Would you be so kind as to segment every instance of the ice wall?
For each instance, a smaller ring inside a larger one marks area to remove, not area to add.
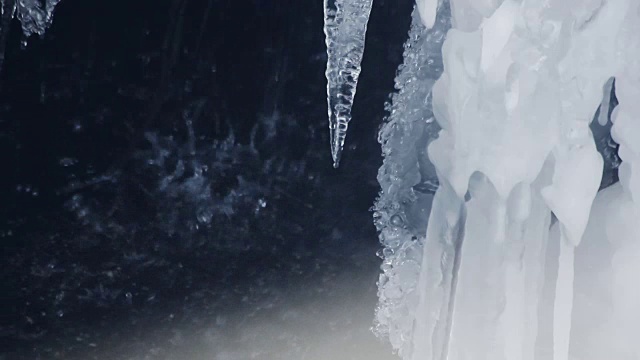
[[[637,333],[639,311],[632,306],[639,293],[628,286],[632,274],[640,270],[632,259],[637,259],[640,185],[640,123],[639,116],[640,81],[640,10],[636,1],[522,0],[451,1],[419,0],[397,83],[399,90],[389,108],[390,116],[380,134],[385,159],[379,175],[382,191],[376,205],[375,220],[385,247],[377,314],[377,331],[387,334],[404,359],[478,359],[570,359],[586,347],[577,344],[587,343],[619,359],[638,359],[638,346],[629,336]],[[611,113],[612,137],[620,146],[620,184],[601,194],[593,204],[601,184],[603,161],[589,126],[606,126]],[[596,297],[606,292],[608,301],[588,311],[600,313],[610,330],[609,341],[585,340],[590,331],[574,330],[587,317],[588,293]],[[601,289],[585,280],[596,265],[609,267],[610,288]],[[441,50],[443,69],[435,70],[427,58],[438,59],[441,41],[429,41],[429,34],[446,28],[450,16],[451,25]],[[591,208],[615,205],[619,211],[593,216]],[[589,248],[609,248],[611,261],[604,261]],[[593,235],[604,220],[610,230],[605,237]],[[613,84],[620,105],[610,112]],[[422,192],[439,183],[435,196]],[[402,267],[420,258],[420,267]],[[436,83],[426,80],[441,74]],[[590,124],[597,112],[597,125]],[[430,120],[432,110],[438,125]],[[417,248],[423,255],[413,255]]]
[[[406,352],[411,336],[414,316],[419,295],[415,290],[417,283],[429,215],[434,194],[438,186],[436,172],[427,155],[427,146],[437,135],[440,128],[434,119],[430,104],[431,88],[443,70],[441,50],[445,35],[450,27],[448,8],[441,8],[442,13],[428,30],[422,23],[418,9],[414,9],[409,38],[404,47],[404,62],[400,67],[395,85],[397,90],[387,107],[389,114],[382,127],[379,136],[384,156],[383,164],[378,173],[378,180],[382,189],[375,205],[374,221],[384,248],[380,254],[383,258],[382,273],[378,282],[380,304],[376,312],[376,332],[389,338],[393,346],[402,354]]]

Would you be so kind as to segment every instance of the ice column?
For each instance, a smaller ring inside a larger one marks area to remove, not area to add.
[[[351,119],[351,112],[361,69],[361,64],[365,47],[365,36],[373,0],[324,0],[324,29],[328,56],[326,76],[328,82],[327,86],[328,108],[330,135],[330,144],[334,167],[338,167],[340,161],[349,123]]]

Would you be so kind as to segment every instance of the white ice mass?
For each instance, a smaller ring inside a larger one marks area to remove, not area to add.
[[[640,275],[640,2],[632,0],[417,0],[412,23],[387,120],[380,133],[384,159],[378,178],[382,188],[374,217],[384,248],[375,331],[388,337],[403,359],[420,360],[623,360],[640,359],[640,285],[637,280]],[[605,163],[594,138],[609,131],[613,142],[619,144],[619,183],[603,187],[603,170],[615,170],[616,164]]]

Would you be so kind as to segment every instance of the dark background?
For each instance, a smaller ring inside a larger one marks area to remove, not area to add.
[[[123,338],[139,336],[144,322],[153,322],[169,313],[189,323],[197,312],[212,303],[233,308],[235,298],[221,299],[222,289],[234,288],[241,298],[252,291],[255,278],[265,282],[299,281],[307,274],[352,266],[354,253],[366,254],[366,265],[373,275],[377,270],[377,239],[369,210],[378,191],[376,176],[381,159],[376,135],[401,57],[413,4],[411,0],[375,0],[370,22],[362,74],[343,160],[338,171],[331,166],[327,125],[324,34],[322,1],[280,0],[61,0],[52,26],[41,40],[33,36],[23,50],[19,22],[13,20],[5,47],[5,59],[0,75],[0,158],[2,162],[0,195],[1,287],[0,359],[68,358],[102,343],[120,344]]]

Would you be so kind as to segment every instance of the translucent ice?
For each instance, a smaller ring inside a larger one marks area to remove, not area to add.
[[[324,27],[328,57],[326,75],[327,83],[328,108],[331,148],[334,167],[338,167],[341,157],[349,123],[351,119],[351,113],[361,68],[361,64],[365,47],[365,39],[367,26],[373,0],[324,0]]]
[[[3,13],[7,12],[16,17],[20,20],[25,39],[34,34],[42,35],[51,24],[52,23],[54,10],[60,0],[48,0],[44,1],[38,0],[2,0]]]
[[[55,7],[61,0],[0,0],[0,9],[2,13],[0,25],[0,68],[4,61],[5,48],[13,18],[17,17],[21,24],[23,35],[21,43],[23,47],[27,45],[27,39],[33,34],[43,35],[52,22]]]
[[[438,187],[436,172],[427,155],[427,146],[437,135],[439,127],[434,120],[430,106],[431,88],[442,71],[441,47],[446,33],[450,26],[448,11],[448,6],[442,6],[433,26],[429,29],[424,26],[418,8],[414,9],[409,37],[404,48],[404,63],[400,66],[396,80],[396,91],[387,107],[389,115],[382,127],[379,136],[384,158],[378,174],[378,180],[382,189],[375,205],[375,224],[380,233],[380,240],[384,248],[384,261],[379,283],[379,306],[376,312],[376,332],[389,338],[394,348],[401,354],[406,355],[410,349],[418,294],[415,290],[422,260],[428,220],[434,193]],[[403,289],[398,295],[390,298],[388,289]],[[408,262],[415,271],[406,271]],[[438,201],[440,207],[448,203]]]

